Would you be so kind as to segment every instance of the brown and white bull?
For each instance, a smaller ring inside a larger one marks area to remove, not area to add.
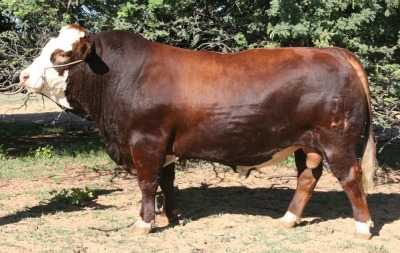
[[[356,236],[370,238],[371,217],[368,208],[364,191],[366,185],[371,184],[376,162],[375,148],[371,123],[371,104],[366,74],[359,60],[347,50],[338,48],[297,48],[255,49],[237,53],[224,53],[192,51],[148,41],[140,36],[128,31],[110,31],[91,36],[84,28],[74,25],[63,27],[58,37],[51,39],[31,65],[20,74],[20,84],[28,90],[43,94],[65,108],[85,112],[96,122],[104,137],[107,151],[116,163],[137,176],[142,195],[142,203],[139,220],[134,224],[134,230],[139,233],[149,233],[155,220],[155,196],[157,188],[161,187],[164,197],[164,206],[161,218],[174,222],[179,212],[173,189],[174,173],[174,162],[178,159],[202,159],[231,166],[245,176],[250,169],[265,167],[280,161],[294,152],[298,175],[297,189],[287,211],[280,221],[288,227],[294,226],[299,220],[316,184],[322,173],[323,159],[327,162],[350,200],[356,225]],[[362,133],[366,137],[361,167],[355,153],[356,144]]]

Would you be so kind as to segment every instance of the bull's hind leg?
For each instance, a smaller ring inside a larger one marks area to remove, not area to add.
[[[179,213],[178,203],[176,199],[173,184],[174,186],[175,173],[174,168],[175,170],[175,163],[171,163],[163,168],[160,181],[160,186],[162,190],[163,194],[163,208],[160,217],[157,222],[160,225],[168,225],[169,223],[173,223],[177,220]]]
[[[305,149],[300,149],[295,152],[295,160],[298,171],[297,187],[294,196],[284,217],[280,218],[280,226],[287,228],[293,227],[296,223],[300,223],[300,218],[306,205],[311,197],[314,189],[318,181],[322,174],[322,157],[316,153],[311,150]]]
[[[356,224],[355,237],[366,239],[370,239],[372,235],[370,229],[373,225],[369,211],[362,183],[362,171],[358,161],[355,155],[348,152],[339,152],[328,154],[329,165],[333,173],[338,179],[343,189],[348,197],[352,207],[354,217]]]

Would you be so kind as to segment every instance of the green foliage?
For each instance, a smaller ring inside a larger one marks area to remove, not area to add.
[[[52,158],[54,155],[53,146],[47,145],[43,147],[39,147],[35,150],[34,155],[35,158],[39,158],[46,159]]]
[[[347,48],[359,57],[367,70],[373,96],[373,103],[377,123],[390,124],[398,122],[400,107],[400,49],[400,20],[400,0],[370,0],[366,1],[344,0],[274,0],[266,1],[258,0],[246,1],[216,0],[206,1],[184,0],[180,1],[164,0],[124,0],[60,1],[2,0],[0,4],[0,84],[6,85],[17,80],[18,71],[31,60],[49,37],[57,33],[61,26],[71,22],[86,26],[92,33],[112,29],[128,29],[136,31],[149,39],[181,47],[199,50],[212,50],[231,52],[258,47],[299,46],[314,46],[318,47],[337,46]]]
[[[62,203],[68,205],[75,205],[79,206],[84,205],[85,202],[93,200],[97,198],[97,197],[94,190],[88,187],[83,188],[85,189],[76,188],[68,189],[63,189],[59,191],[51,191],[49,194],[54,195],[51,200],[53,202],[57,202]]]
[[[3,147],[3,144],[0,144],[0,160],[2,160],[6,159],[7,155],[7,149],[6,151]]]
[[[296,166],[295,162],[295,158],[294,153],[292,154],[283,161],[277,164],[278,167],[282,167],[295,168]]]

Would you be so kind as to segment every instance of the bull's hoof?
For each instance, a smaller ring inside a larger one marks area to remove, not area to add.
[[[372,234],[370,232],[370,228],[375,226],[372,220],[368,220],[368,221],[364,223],[356,221],[356,230],[354,236],[356,238],[360,239],[364,239],[368,240],[372,238]]]
[[[170,222],[169,221],[167,217],[168,216],[160,215],[161,216],[157,217],[157,226],[162,227],[168,226]]]
[[[144,222],[140,217],[133,225],[133,232],[136,234],[142,235],[146,235],[150,233],[152,229],[152,225],[153,224]]]
[[[174,209],[171,213],[170,217],[168,217],[164,214],[161,214],[157,219],[157,225],[162,226],[174,225],[178,225],[180,220],[180,210],[178,209]]]
[[[293,228],[296,224],[296,222],[295,221],[289,222],[287,221],[279,220],[278,226],[281,228],[288,229]]]
[[[289,229],[293,227],[301,222],[301,218],[295,215],[288,211],[287,211],[285,215],[281,218],[280,217],[279,223],[279,227],[287,229]]]
[[[370,233],[362,233],[356,232],[355,234],[354,232],[354,237],[358,239],[369,240],[372,238],[372,234]]]

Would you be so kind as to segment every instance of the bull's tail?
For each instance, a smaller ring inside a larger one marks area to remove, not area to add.
[[[361,63],[357,57],[353,53],[349,52],[346,55],[346,57],[360,78],[365,93],[368,106],[368,110],[366,122],[365,126],[364,143],[364,148],[361,163],[363,174],[363,184],[364,190],[366,193],[369,186],[373,185],[373,180],[377,166],[376,151],[374,136],[372,125],[372,112],[371,99],[369,87],[366,73]]]

